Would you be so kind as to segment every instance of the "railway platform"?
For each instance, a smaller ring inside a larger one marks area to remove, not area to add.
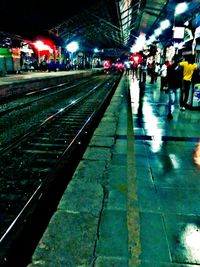
[[[82,70],[63,71],[53,72],[46,72],[48,71],[42,72],[43,71],[37,72],[26,72],[18,74],[8,74],[5,76],[0,78],[0,100],[4,98],[5,97],[14,96],[18,94],[23,93],[30,92],[28,91],[46,87],[55,86],[59,83],[65,83],[71,81],[75,79],[87,77],[95,73],[97,73],[102,72],[103,68],[92,68],[94,69]]]
[[[24,81],[29,81],[37,79],[42,79],[54,77],[67,76],[65,75],[70,76],[74,74],[78,74],[90,72],[99,70],[94,68],[95,69],[87,70],[80,70],[62,71],[57,71],[59,72],[54,71],[50,72],[46,71],[40,71],[36,72],[32,71],[23,72],[18,74],[8,74],[5,76],[1,77],[0,81],[0,85],[7,85],[12,83],[12,84],[20,82],[21,83]]]
[[[180,111],[178,104],[174,104],[173,119],[167,119],[167,108],[168,94],[160,91],[160,82],[151,84],[148,76],[145,84],[141,83],[130,75],[124,75],[101,121],[95,131],[88,146],[60,202],[32,256],[31,262],[26,267],[87,267],[91,266],[104,267],[185,267],[200,266],[200,140],[200,132],[199,128],[200,114],[198,110],[190,110]]]
[[[173,119],[167,119],[167,106],[168,94],[160,91],[160,83],[150,84],[148,77],[145,84],[140,84],[136,78],[124,75],[99,125],[95,131],[91,140],[49,224],[32,257],[32,261],[27,267],[76,267],[80,266],[117,267],[183,267],[200,266],[200,144],[199,111],[190,110],[180,111],[178,105],[174,104]]]

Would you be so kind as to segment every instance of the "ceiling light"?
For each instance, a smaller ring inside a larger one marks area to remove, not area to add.
[[[69,43],[66,47],[68,51],[72,53],[77,51],[79,47],[77,42],[73,41],[74,42]]]
[[[160,28],[156,29],[154,32],[155,36],[159,36],[162,32],[162,29]]]
[[[185,12],[187,10],[188,6],[186,2],[181,3],[177,4],[177,5],[175,9],[175,16]]]
[[[162,21],[160,24],[161,29],[163,30],[167,29],[170,25],[170,22],[167,18],[166,20]]]
[[[152,36],[150,36],[149,40],[152,44],[156,39],[154,35],[153,34]]]

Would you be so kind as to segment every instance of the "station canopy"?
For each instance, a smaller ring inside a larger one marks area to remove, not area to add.
[[[0,32],[0,47],[8,46],[11,41],[16,44],[25,38],[30,40],[39,34],[43,35],[44,33],[54,40],[55,45],[64,47],[73,41],[77,41],[80,48],[87,49],[110,49],[114,50],[119,49],[129,51],[138,38],[142,33],[148,41],[154,35],[156,30],[160,27],[160,23],[165,20],[169,20],[170,24],[169,28],[167,28],[155,38],[154,43],[159,42],[165,47],[172,45],[174,41],[174,26],[184,27],[189,38],[195,34],[194,29],[200,26],[200,0],[106,0],[82,1],[81,7],[78,3],[78,0],[74,0],[73,6],[77,3],[77,10],[70,16],[65,13],[64,7],[59,14],[53,15],[53,7],[42,2],[45,7],[45,16],[35,8],[29,14],[30,19],[27,22],[25,27],[26,16],[23,16],[23,11],[21,7],[19,10],[19,18],[15,16],[15,23],[12,25],[5,23],[5,21],[1,16],[1,27],[9,30],[17,31],[20,35],[10,34],[6,32]],[[175,14],[177,4],[186,3],[188,8],[179,15]],[[176,34],[180,34],[180,29],[177,28]],[[64,0],[58,0],[59,5]],[[71,13],[69,5],[68,13]],[[34,19],[37,13],[37,20]]]
[[[83,47],[96,48],[112,48],[129,49],[141,33],[145,34],[146,38],[149,38],[159,26],[162,21],[168,19],[170,22],[170,27],[163,32],[156,40],[160,42],[165,46],[172,44],[173,33],[172,29],[176,25],[180,26],[187,22],[189,26],[194,27],[192,24],[196,23],[196,17],[199,16],[200,6],[199,0],[185,1],[188,6],[187,10],[178,16],[175,16],[175,9],[177,4],[184,1],[166,0],[100,0],[95,2],[90,6],[74,16],[60,23],[49,29],[49,33],[63,39],[66,44],[75,40],[81,40]]]

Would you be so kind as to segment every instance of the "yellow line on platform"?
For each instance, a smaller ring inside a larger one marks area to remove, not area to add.
[[[139,211],[137,203],[138,203],[137,193],[136,174],[135,162],[134,157],[135,157],[134,152],[134,141],[133,126],[133,122],[130,97],[130,87],[128,83],[128,88],[129,102],[127,103],[128,107],[127,118],[127,176],[128,192],[127,199],[128,197],[127,204],[128,202],[127,213],[128,238],[128,246],[130,255],[129,262],[129,267],[135,267],[140,266],[140,261],[139,257],[141,253],[140,232],[140,228]]]

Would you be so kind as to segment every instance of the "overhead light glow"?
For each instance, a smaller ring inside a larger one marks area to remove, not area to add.
[[[175,9],[175,16],[185,12],[187,10],[188,6],[186,2],[181,3],[177,4],[177,5]]]
[[[162,32],[162,29],[160,28],[156,29],[154,32],[155,36],[159,36]]]
[[[151,35],[149,39],[149,40],[152,44],[156,39],[155,35]]]
[[[160,24],[161,29],[163,30],[167,29],[170,25],[170,22],[167,18],[166,20],[162,21]]]
[[[142,50],[143,50],[146,40],[145,34],[141,33],[137,39],[136,40],[135,44],[132,46],[131,51],[133,53],[138,52]]]
[[[72,53],[77,51],[78,47],[79,47],[77,42],[73,41],[74,42],[69,43],[66,47],[68,51]]]
[[[47,45],[42,42],[42,41],[39,40],[33,43],[35,47],[36,47],[38,51],[48,51],[52,52],[52,49]]]

